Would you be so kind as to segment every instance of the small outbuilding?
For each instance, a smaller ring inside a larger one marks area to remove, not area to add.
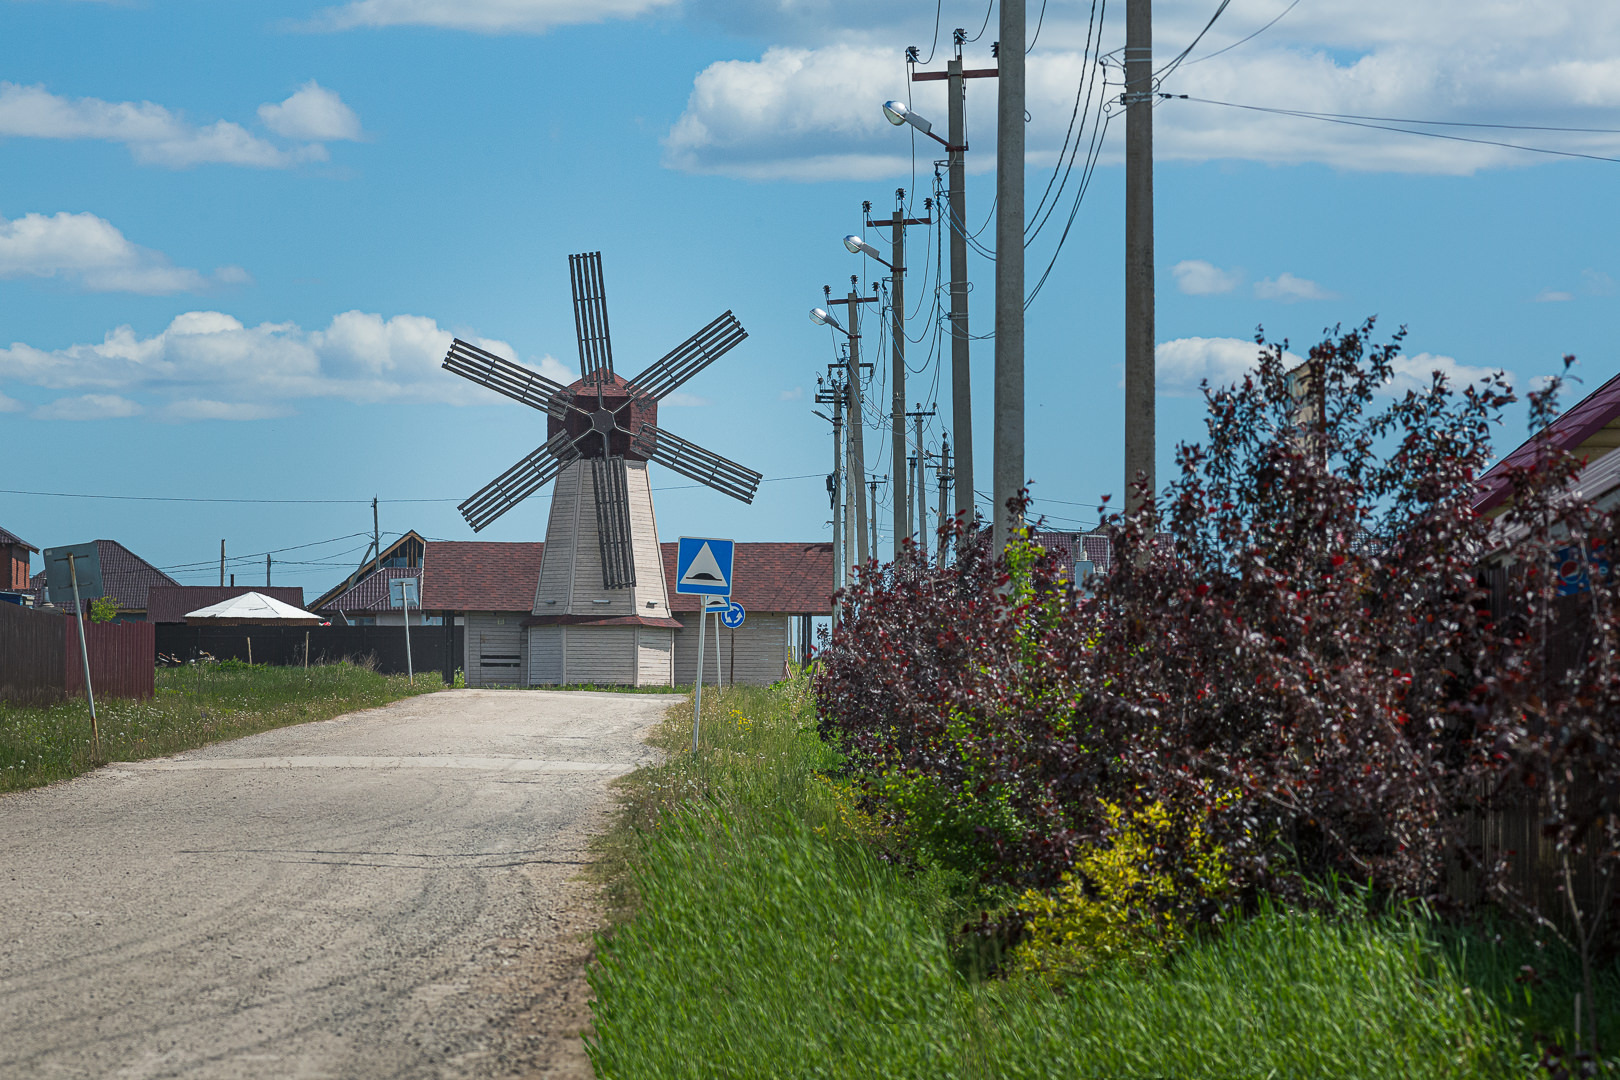
[[[215,626],[271,625],[278,626],[319,626],[323,621],[319,616],[258,592],[249,592],[185,614],[186,625]]]

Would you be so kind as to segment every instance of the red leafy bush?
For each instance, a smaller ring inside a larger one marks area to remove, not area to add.
[[[1511,392],[1499,379],[1458,390],[1437,374],[1426,384],[1401,387],[1396,369],[1399,341],[1370,345],[1371,322],[1313,347],[1305,381],[1284,371],[1285,346],[1261,346],[1258,369],[1237,386],[1207,391],[1207,441],[1178,448],[1179,476],[1137,514],[1107,521],[1113,564],[1082,603],[1057,560],[1026,543],[993,560],[984,534],[960,535],[952,567],[866,568],[843,599],[842,622],[823,655],[816,682],[824,735],[844,747],[872,802],[931,854],[990,883],[1048,888],[1075,865],[1078,846],[1107,839],[1102,803],[1173,806],[1183,829],[1219,843],[1238,887],[1285,889],[1301,875],[1333,870],[1406,895],[1434,889],[1481,777],[1511,761],[1524,776],[1545,776],[1554,763],[1606,753],[1606,783],[1584,783],[1583,819],[1613,822],[1615,755],[1607,736],[1531,709],[1551,685],[1527,645],[1549,622],[1544,608],[1526,609],[1506,634],[1494,625],[1480,560],[1501,543],[1470,505],[1490,453],[1489,434]],[[1602,673],[1567,685],[1558,699],[1610,732],[1620,674],[1611,637],[1601,637]],[[1554,498],[1570,468],[1535,467],[1518,480],[1526,503]],[[1165,873],[1184,873],[1191,860],[1171,841],[1161,851]],[[1533,573],[1513,588],[1546,589]]]

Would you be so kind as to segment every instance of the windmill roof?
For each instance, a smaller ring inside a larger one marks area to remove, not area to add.
[[[150,589],[159,585],[178,586],[178,582],[116,541],[102,539],[95,541],[98,551],[104,595],[117,599],[124,610],[143,612],[147,610]],[[46,591],[46,572],[42,570],[29,580],[38,602],[44,602]],[[71,597],[67,606],[71,609]]]
[[[832,576],[832,552],[830,543],[738,542],[734,550],[732,598],[750,611],[802,614],[827,614],[831,612]],[[661,547],[672,612],[698,612],[699,596],[675,594],[677,543],[663,543]]]
[[[1620,443],[1620,379],[1618,373],[1491,467],[1479,480],[1479,492],[1472,505],[1476,513],[1486,514],[1503,504],[1510,496],[1509,469],[1534,462],[1537,446],[1544,440],[1550,440],[1553,445],[1585,458],[1589,464],[1607,455]],[[1606,430],[1616,434],[1605,435]]]
[[[32,552],[38,553],[40,549],[5,529],[0,527],[0,546],[20,545]]]
[[[471,611],[528,611],[533,607],[544,544],[539,542],[435,541],[429,544],[424,560],[423,607],[428,610]]]
[[[242,594],[196,610],[185,613],[187,620],[250,620],[256,622],[280,622],[284,621],[319,622],[319,616],[260,592],[249,591]]]
[[[304,588],[295,586],[265,587],[241,586],[154,586],[148,592],[147,621],[155,623],[183,623],[188,612],[252,592],[258,592],[298,608],[304,608]]]

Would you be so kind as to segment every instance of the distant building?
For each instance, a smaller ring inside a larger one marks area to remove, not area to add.
[[[0,602],[31,606],[33,602],[32,587],[30,583],[31,556],[41,549],[0,527]]]
[[[144,621],[148,610],[149,594],[154,587],[165,586],[178,587],[178,582],[116,541],[102,539],[96,541],[101,570],[104,597],[115,598],[119,605],[119,613],[114,621]],[[33,576],[30,582],[37,605],[47,603],[46,574],[43,570]],[[72,597],[50,596],[49,601],[71,612]]]
[[[214,586],[157,585],[149,589],[146,621],[154,623],[185,623],[187,613],[251,592],[263,594],[299,608],[303,607],[303,588],[295,586],[272,587],[247,585]]]

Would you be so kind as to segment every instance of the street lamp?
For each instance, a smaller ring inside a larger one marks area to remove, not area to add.
[[[829,326],[850,336],[850,332],[843,327],[830,312],[822,308],[817,307],[810,310],[809,317],[814,324]]]
[[[851,234],[844,237],[843,244],[848,251],[853,254],[863,254],[873,259],[892,271],[896,268],[891,263],[884,259],[876,248],[857,235]]]
[[[882,107],[885,116],[891,124],[896,126],[909,125],[922,134],[950,148],[950,144],[933,133],[931,124],[927,119],[912,111],[902,102],[890,100],[884,103]]]

